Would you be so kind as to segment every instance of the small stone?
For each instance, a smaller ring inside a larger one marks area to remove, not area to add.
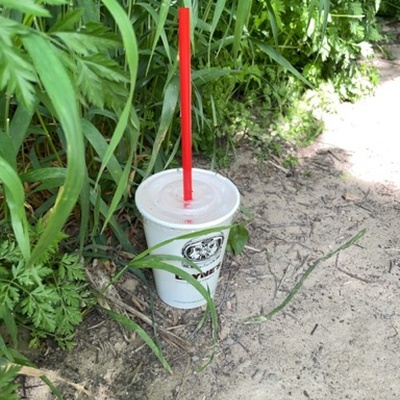
[[[219,334],[219,339],[222,340],[226,339],[229,336],[230,332],[230,328],[226,325],[221,328],[223,329],[220,329]]]

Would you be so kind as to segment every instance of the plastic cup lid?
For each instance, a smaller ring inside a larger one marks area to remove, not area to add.
[[[183,174],[182,169],[165,170],[156,174],[143,181],[139,186],[135,195],[136,204],[143,217],[165,226],[180,228],[203,228],[215,226],[230,219],[237,210],[240,203],[240,195],[235,185],[228,179],[214,172],[200,169],[193,169],[192,174],[193,200],[186,203],[183,199]]]

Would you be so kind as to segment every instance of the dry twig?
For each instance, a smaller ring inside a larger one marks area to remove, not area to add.
[[[114,285],[111,282],[111,277],[105,273],[98,264],[95,268],[87,268],[86,273],[93,288],[101,297],[99,300],[100,305],[107,309],[111,309],[117,312],[125,314],[127,312],[131,314],[153,328],[155,327],[158,331],[168,342],[189,352],[193,352],[193,348],[187,341],[172,333],[163,327],[155,324],[151,318],[134,308],[128,305],[123,301]]]

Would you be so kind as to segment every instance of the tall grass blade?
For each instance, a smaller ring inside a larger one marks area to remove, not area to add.
[[[10,348],[8,344],[6,344],[5,340],[4,340],[2,335],[0,333],[0,368],[5,364],[6,360],[9,361],[14,362],[14,360],[13,349]],[[5,357],[5,358],[3,357],[4,355]]]
[[[274,9],[270,1],[268,0],[266,2],[268,13],[269,18],[273,35],[275,46],[278,47],[279,45],[278,33],[279,33],[278,25],[277,20]]]
[[[10,210],[11,222],[14,233],[22,254],[26,261],[31,257],[31,249],[29,235],[29,227],[24,207],[25,197],[24,188],[20,179],[16,171],[4,158],[0,156],[0,180],[3,184],[6,202],[9,209]]]
[[[111,215],[108,222],[116,237],[120,243],[122,247],[128,251],[135,252],[134,248],[128,239],[122,228],[118,223],[115,218]],[[95,188],[91,188],[90,193],[90,201],[98,210],[94,210],[94,218],[98,218],[97,213],[102,214],[105,218],[109,213],[109,208],[102,198],[101,199],[100,192],[98,195]],[[94,221],[95,225],[98,222]]]
[[[119,181],[107,213],[105,217],[105,221],[104,222],[102,231],[104,230],[111,218],[114,212],[117,208],[121,198],[122,198],[123,194],[127,192],[127,184],[129,180],[131,169],[132,162],[134,155],[133,148],[131,151],[122,174],[120,181]]]
[[[16,170],[17,170],[16,154],[15,153],[13,144],[9,136],[0,130],[0,157],[2,157],[10,166]]]
[[[314,270],[319,264],[331,258],[337,254],[341,251],[346,249],[358,241],[365,233],[367,229],[363,229],[348,241],[343,244],[335,250],[320,258],[313,262],[310,266],[302,276],[298,282],[289,294],[281,304],[268,313],[264,315],[254,316],[248,319],[245,323],[249,324],[256,323],[262,323],[267,321],[273,316],[287,306],[294,297],[298,291],[302,286],[304,282],[307,278]]]
[[[214,34],[215,31],[219,22],[226,3],[226,0],[218,0],[215,6],[215,9],[213,14],[213,18],[211,24],[209,36],[209,42],[207,47],[208,55],[207,54],[208,59],[208,63],[210,66],[211,62],[212,46],[212,41]]]
[[[115,312],[111,310],[102,308],[102,310],[109,316],[122,326],[137,333],[142,339],[146,344],[153,352],[165,369],[170,373],[172,373],[172,369],[165,358],[160,347],[155,343],[145,330],[133,321],[127,317],[121,314]]]
[[[184,7],[190,8],[191,28],[191,37],[193,41],[194,32],[199,22],[201,23],[201,22],[198,18],[198,1],[188,0],[183,0],[183,3]],[[194,54],[196,50],[194,47],[193,50],[193,54]]]
[[[135,258],[135,262],[136,262],[148,256],[152,252],[163,247],[164,246],[176,240],[190,239],[202,236],[208,235],[208,234],[222,231],[230,229],[238,225],[236,224],[230,224],[232,225],[227,225],[211,228],[200,230],[202,231],[193,232],[178,236],[164,241],[145,250],[139,254]],[[125,272],[126,268],[123,268],[116,276],[118,280],[121,275]]]
[[[321,15],[323,11],[323,20],[322,33],[321,38],[322,36],[321,42],[324,39],[326,31],[328,21],[330,9],[330,0],[320,0],[319,5],[319,11],[320,15]]]
[[[159,13],[156,22],[156,31],[154,37],[152,46],[148,65],[146,75],[149,70],[156,46],[161,35],[164,31],[164,27],[169,11],[170,6],[171,4],[171,0],[162,0]],[[168,43],[164,41],[165,50],[168,57],[170,64],[172,61]]]
[[[310,0],[310,4],[309,4],[307,12],[308,12],[308,19],[306,28],[306,32],[308,32],[309,29],[312,21],[313,20],[313,16],[314,10],[318,4],[321,1],[319,0]]]
[[[240,71],[229,69],[224,69],[216,67],[210,67],[212,68],[203,69],[196,71],[192,72],[192,79],[193,83],[197,86],[211,82],[216,81],[219,79],[229,75],[233,73],[236,73]]]
[[[213,36],[219,22],[226,3],[226,0],[218,0],[215,6],[215,10],[213,16],[213,18],[211,24],[211,29],[210,34],[209,43],[211,43]]]
[[[58,57],[55,49],[41,36],[32,33],[22,38],[23,43],[31,58],[43,85],[51,101],[64,133],[66,141],[66,151],[68,160],[67,173],[63,189],[59,191],[56,202],[48,220],[47,225],[31,255],[29,265],[35,262],[53,241],[55,237],[65,223],[77,200],[82,187],[84,171],[86,170],[83,140],[77,101],[73,85],[65,68]]]
[[[130,75],[130,89],[127,101],[120,116],[112,138],[103,159],[97,179],[97,184],[103,172],[112,157],[117,146],[120,142],[128,125],[129,118],[133,118],[134,128],[137,132],[139,128],[139,122],[135,112],[132,108],[132,104],[133,96],[137,74],[138,64],[138,48],[135,34],[130,21],[123,8],[114,0],[102,0],[112,15],[119,28],[123,41],[125,49],[126,60],[129,67]],[[116,206],[119,202],[122,195],[122,191],[118,190],[113,197],[112,204],[108,211],[105,224],[103,226],[104,229],[109,220],[111,215],[115,212]],[[127,186],[129,173],[121,176],[122,181],[118,182],[118,187]],[[130,144],[132,152],[136,146],[134,142],[136,138],[132,136]]]
[[[218,326],[217,319],[217,315],[214,302],[208,291],[190,274],[180,268],[165,262],[166,261],[184,261],[196,269],[198,268],[195,263],[181,257],[172,256],[160,254],[149,254],[176,240],[189,239],[201,236],[234,228],[237,224],[230,224],[232,225],[221,226],[202,230],[197,232],[193,232],[169,239],[166,240],[145,250],[139,254],[116,274],[113,279],[113,282],[118,281],[126,271],[128,268],[134,272],[144,268],[150,269],[157,268],[179,276],[193,286],[205,299],[207,303],[207,313],[210,313],[212,325],[212,336],[214,349],[207,363],[201,369],[205,368],[213,359],[215,351],[215,346],[217,342],[217,332]]]
[[[85,119],[82,119],[81,123],[83,132],[84,135],[96,152],[100,158],[100,159],[104,160],[106,156],[109,145],[104,137],[92,123]],[[122,170],[120,165],[118,161],[112,153],[107,163],[106,167],[115,182],[117,183],[120,181],[122,174]]]
[[[80,253],[82,252],[87,238],[91,214],[90,213],[90,184],[87,169],[84,173],[84,177],[80,197],[80,207],[81,211],[80,220],[79,240],[80,246]]]
[[[237,58],[240,47],[240,45],[242,38],[242,33],[250,15],[252,4],[252,0],[239,0],[236,12],[236,21],[234,31],[233,54],[234,58]]]
[[[28,129],[31,123],[32,118],[34,111],[32,110],[36,109],[37,102],[35,101],[31,111],[28,111],[23,105],[19,105],[16,110],[11,120],[9,133],[14,147],[14,155],[15,157],[20,148],[28,133]]]
[[[211,296],[208,290],[203,287],[193,276],[180,268],[158,260],[163,256],[161,254],[156,256],[148,256],[137,261],[136,259],[128,264],[129,268],[133,270],[146,268],[153,269],[158,269],[166,271],[180,277],[190,284],[203,296],[207,303],[207,311],[211,314],[212,332],[212,337],[214,349],[209,360],[206,365],[210,363],[213,358],[215,351],[215,346],[217,342],[217,332],[218,326],[217,315],[214,301]],[[181,261],[187,262],[187,260],[181,257]],[[202,369],[206,367],[203,365]]]
[[[304,83],[311,88],[313,88],[312,84],[295,68],[293,66],[288,60],[274,49],[268,45],[260,41],[256,40],[252,40],[256,45],[272,59],[284,68],[286,69],[299,79]]]
[[[117,123],[115,130],[103,159],[97,178],[97,182],[99,182],[100,178],[109,162],[116,148],[120,142],[127,126],[131,110],[135,83],[136,81],[138,65],[138,49],[136,37],[129,19],[124,10],[116,0],[102,0],[102,1],[110,12],[114,19],[120,31],[122,37],[125,50],[126,61],[128,63],[130,75],[130,89],[127,101]],[[137,120],[137,124],[136,129],[140,128]]]
[[[65,180],[67,176],[67,168],[55,167],[53,168],[49,167],[45,167],[39,169],[30,171],[26,173],[20,174],[20,179],[24,182],[44,182],[47,180],[53,180],[51,181],[57,180],[62,184]]]
[[[160,123],[155,139],[153,146],[151,158],[146,172],[144,177],[147,177],[151,172],[153,168],[160,150],[160,148],[165,138],[172,121],[175,114],[176,109],[178,100],[179,87],[177,78],[173,78],[166,87],[163,101],[163,105],[160,119]]]

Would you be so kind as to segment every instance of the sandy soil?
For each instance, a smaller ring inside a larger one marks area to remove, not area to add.
[[[383,80],[375,95],[357,103],[341,105],[337,114],[326,117],[326,130],[314,145],[299,154],[301,161],[294,173],[289,174],[268,162],[260,162],[243,150],[226,173],[239,187],[244,205],[254,218],[249,225],[250,240],[243,255],[226,259],[216,297],[219,319],[219,339],[214,360],[204,372],[197,371],[210,354],[210,328],[193,335],[202,310],[178,311],[157,302],[158,321],[188,342],[192,350],[177,348],[163,340],[165,354],[173,369],[173,375],[168,374],[138,338],[126,339],[120,329],[96,311],[89,316],[79,331],[77,348],[69,353],[52,350],[39,362],[42,367],[56,370],[67,379],[85,386],[96,400],[171,399],[260,400],[321,399],[384,400],[400,398],[400,317],[398,296],[400,283],[400,178],[399,137],[400,60],[379,62]],[[283,311],[262,324],[245,324],[249,317],[267,313],[281,303],[313,262],[338,247],[365,228],[366,233],[356,244],[316,267],[292,301]],[[25,380],[25,398],[31,400],[53,398],[45,394],[45,386],[35,381]],[[91,398],[65,385],[60,385],[66,399],[84,399]],[[400,56],[399,46],[390,47],[395,56]],[[135,286],[137,298],[145,295]]]

